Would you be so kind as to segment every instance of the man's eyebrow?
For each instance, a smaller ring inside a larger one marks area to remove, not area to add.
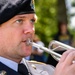
[[[16,18],[14,19],[18,19],[21,18],[19,19],[27,18],[27,16],[25,15],[18,15],[14,17]],[[32,17],[31,20],[37,21],[37,19],[34,15],[33,19]]]
[[[19,15],[14,18],[26,18],[26,16],[24,15]]]

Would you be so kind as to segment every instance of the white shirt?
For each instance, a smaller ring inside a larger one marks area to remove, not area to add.
[[[16,71],[18,71],[18,63],[15,62],[6,58],[0,56],[0,62],[1,62],[10,68]]]

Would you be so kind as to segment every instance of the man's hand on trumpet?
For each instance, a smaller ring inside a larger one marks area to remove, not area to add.
[[[73,63],[73,62],[75,58],[75,50],[71,50],[64,52],[59,62],[56,67],[54,74],[55,75],[75,75],[75,63]]]

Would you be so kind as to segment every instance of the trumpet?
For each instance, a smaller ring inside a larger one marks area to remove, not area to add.
[[[27,44],[28,45],[32,45],[32,46],[40,49],[52,55],[52,56],[55,60],[59,61],[61,57],[61,54],[55,52],[57,49],[59,52],[60,48],[62,50],[69,50],[67,49],[75,50],[75,48],[71,47],[72,46],[67,45],[55,40],[51,41],[49,45],[49,48],[44,47],[37,44],[32,41],[33,40],[28,39]]]

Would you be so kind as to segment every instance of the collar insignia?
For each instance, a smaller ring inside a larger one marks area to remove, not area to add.
[[[0,70],[0,75],[6,75],[6,71],[2,70],[1,72]]]

